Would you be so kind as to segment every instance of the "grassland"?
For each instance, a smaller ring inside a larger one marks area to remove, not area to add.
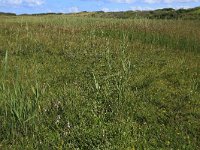
[[[184,20],[200,20],[200,7],[194,7],[196,8],[184,9],[178,9],[168,8],[153,10],[139,11],[135,11],[129,10],[131,11],[110,12],[105,12],[101,11],[95,12],[83,12],[72,14],[67,14],[69,15],[87,17],[92,17],[97,18],[95,17],[104,18],[111,18],[130,19],[136,19],[140,18],[153,19],[171,19],[175,20],[179,19]],[[45,15],[43,14],[39,14],[40,15]],[[39,15],[37,14],[35,14],[35,15]]]
[[[55,16],[21,16],[11,17],[1,16],[0,21],[0,143],[0,149],[89,149],[123,149],[131,150],[138,149],[167,149],[194,150],[200,149],[200,64],[200,22],[196,20],[185,21],[179,20],[117,19],[110,19],[64,16],[66,15]]]
[[[85,11],[77,13],[66,13],[68,14],[60,13],[48,13],[30,14],[19,14],[22,16],[35,16],[54,15],[66,15],[76,17],[83,17],[102,18],[107,18],[134,19],[144,18],[149,19],[171,19],[175,20],[179,19],[184,20],[200,20],[200,7],[193,7],[195,8],[184,9],[180,9],[166,8],[154,10],[138,11],[140,10],[133,11],[133,10],[114,12],[106,12],[102,11],[90,12]],[[0,16],[16,16],[16,14],[14,13],[8,13],[0,12]]]

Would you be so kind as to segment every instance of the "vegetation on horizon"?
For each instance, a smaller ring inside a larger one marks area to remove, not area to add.
[[[107,18],[112,18],[131,19],[139,18],[156,19],[175,19],[194,20],[199,20],[200,18],[200,7],[195,7],[197,8],[184,9],[180,9],[176,10],[172,8],[157,9],[157,10],[131,11],[112,12],[105,12],[101,11],[97,12],[81,12],[77,14],[74,15],[77,16],[85,16]]]
[[[88,17],[101,18],[113,18],[130,19],[139,18],[158,19],[175,19],[194,20],[199,20],[200,18],[200,7],[196,7],[194,8],[184,9],[180,9],[176,10],[172,8],[166,8],[154,10],[146,10],[141,11],[137,10],[135,11],[129,11],[111,12],[98,11],[96,12],[89,12],[85,11],[78,13],[71,13],[67,14],[63,13],[49,13],[31,14],[21,14],[21,16],[35,16],[54,15],[62,15],[79,16],[83,17],[84,16]],[[0,11],[0,15],[11,15],[16,16],[16,14],[12,13],[1,13]]]
[[[0,56],[1,60],[0,67],[0,149],[90,149],[123,149],[127,150],[142,149],[167,149],[200,150],[200,80],[199,76],[200,70],[200,39],[199,20],[160,20],[138,19],[114,19],[78,17],[59,15],[50,15],[48,16],[32,16],[0,17]]]

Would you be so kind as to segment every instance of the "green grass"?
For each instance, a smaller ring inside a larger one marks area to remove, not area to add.
[[[129,149],[173,149],[198,150],[200,146],[200,100],[200,80],[199,76],[200,70],[199,63],[200,38],[199,21],[166,20],[128,19],[107,19],[64,16],[45,16],[25,17],[20,16],[16,17],[0,17],[0,56],[1,60],[0,67],[0,149]]]
[[[200,14],[200,7],[198,10],[194,11],[195,14]]]
[[[70,16],[86,17],[103,18],[110,18],[131,19],[141,18],[156,19],[165,19],[170,20],[168,19],[179,20],[199,20],[200,18],[199,13],[200,7],[193,7],[195,8],[184,9],[180,9],[176,10],[172,8],[166,8],[154,10],[138,11],[128,11],[110,12],[105,12],[101,11],[93,12],[84,12],[68,14]],[[35,15],[52,15],[50,14],[32,14]]]

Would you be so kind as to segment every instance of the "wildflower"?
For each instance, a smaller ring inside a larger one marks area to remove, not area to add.
[[[61,117],[62,116],[58,115],[55,123],[58,124],[60,121]]]
[[[70,123],[68,121],[67,126],[69,128],[71,128]]]
[[[54,106],[57,110],[61,104],[61,102],[59,101],[55,103]]]

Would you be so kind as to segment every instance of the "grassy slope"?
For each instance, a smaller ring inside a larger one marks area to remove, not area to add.
[[[196,8],[184,9],[180,9],[176,10],[172,8],[165,8],[156,10],[148,11],[138,11],[112,12],[105,12],[101,11],[95,12],[86,12],[86,11],[78,13],[65,14],[65,15],[71,16],[85,17],[104,18],[115,18],[128,19],[139,18],[158,19],[176,19],[195,20],[199,20],[200,18],[199,14],[200,10],[200,7],[194,7]],[[64,15],[64,14],[60,13],[43,13],[39,14],[22,14],[21,16],[36,16],[55,15]],[[3,16],[16,16],[16,14],[10,13],[6,13],[0,12],[0,15]]]
[[[200,110],[199,63],[200,57],[199,52],[200,34],[198,21],[171,21],[102,19],[59,16],[48,16],[44,17],[17,17],[0,19],[0,56],[2,61],[1,66],[0,103],[0,148],[7,149],[59,149],[63,148],[72,149],[166,149],[199,149],[200,131]]]
[[[197,14],[200,14],[200,8],[198,9],[191,13]]]
[[[200,8],[198,7],[194,8],[188,9],[183,9],[175,10],[171,8],[167,8],[150,11],[134,11],[116,12],[82,12],[75,14],[71,14],[69,15],[76,16],[85,16],[107,18],[120,18],[125,19],[129,18],[130,19],[137,18],[141,18],[158,19],[185,19],[192,20],[190,19],[199,20],[200,18],[199,14]]]

